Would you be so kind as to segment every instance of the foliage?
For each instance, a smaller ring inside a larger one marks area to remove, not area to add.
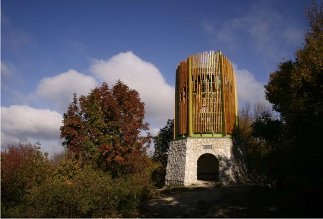
[[[154,169],[151,175],[151,177],[152,181],[156,187],[160,188],[164,186],[165,184],[166,170],[166,166],[161,164],[162,163],[156,162],[155,165]]]
[[[173,140],[174,126],[174,120],[172,119],[168,119],[167,124],[158,132],[157,136],[154,137],[154,143],[155,149],[153,157],[154,161],[156,161],[160,163],[160,165],[157,164],[157,166],[154,170],[152,174],[152,179],[155,183],[156,186],[161,187],[165,184],[166,167],[167,163],[168,154],[166,153],[168,152],[171,140]]]
[[[9,146],[7,150],[1,152],[1,209],[2,211],[1,215],[5,217],[16,217],[22,210],[21,205],[24,201],[27,190],[36,185],[42,184],[46,179],[52,170],[52,166],[46,156],[41,153],[39,146],[28,144],[20,144],[17,146]]]
[[[130,160],[134,157],[145,152],[145,147],[150,141],[150,136],[147,132],[145,137],[140,134],[148,130],[148,124],[144,122],[144,103],[140,101],[139,95],[137,91],[131,89],[119,80],[111,89],[104,83],[90,92],[87,96],[81,96],[78,100],[75,94],[73,101],[69,107],[67,113],[64,114],[63,126],[61,128],[61,138],[64,138],[63,146],[65,145],[69,153],[74,155],[77,158],[88,162],[92,162],[104,169],[111,171],[115,175],[123,174],[127,170],[131,170],[134,166],[129,166]]]
[[[268,84],[265,86],[267,99],[273,104],[275,110],[281,113],[282,118],[288,125],[291,131],[295,134],[301,134],[305,131],[304,127],[309,126],[315,128],[314,132],[319,131],[315,129],[321,129],[323,112],[323,91],[322,87],[323,83],[323,65],[322,61],[323,51],[323,15],[322,6],[318,10],[315,5],[309,10],[309,18],[310,28],[305,37],[305,43],[304,47],[296,52],[296,61],[288,61],[280,64],[279,69],[271,74]]]
[[[110,175],[101,170],[95,169],[89,166],[83,166],[79,161],[65,160],[57,167],[55,172],[46,182],[39,186],[32,188],[28,194],[26,200],[26,213],[28,217],[130,217],[138,216],[138,207],[142,200],[150,191],[149,184],[144,184],[142,178],[135,175],[129,175],[124,178],[120,178],[112,179]]]
[[[235,141],[233,149],[235,160],[238,154],[238,165],[243,167],[242,172],[246,172],[245,180],[247,181],[251,180],[260,183],[280,184],[282,180],[279,175],[284,161],[281,158],[283,157],[281,153],[283,149],[281,145],[282,145],[283,136],[282,135],[283,125],[281,121],[274,118],[271,112],[265,107],[258,104],[255,107],[253,114],[250,113],[250,107],[248,106],[239,111],[239,126],[235,129],[233,134]],[[236,150],[240,151],[240,153],[234,152]]]
[[[252,134],[257,140],[263,144],[271,145],[278,144],[279,142],[282,138],[283,129],[283,125],[280,120],[276,119],[277,120],[273,119],[271,113],[267,111],[265,111],[260,114],[260,116],[257,116],[251,126],[252,128]]]
[[[273,104],[273,108],[281,114],[281,118],[286,128],[285,133],[285,139],[289,139],[284,145],[290,155],[287,164],[289,181],[295,184],[306,184],[313,183],[319,186],[322,184],[322,163],[321,158],[323,154],[320,144],[323,133],[323,66],[322,62],[323,52],[323,17],[322,4],[318,7],[314,4],[308,11],[309,29],[305,36],[305,43],[304,47],[296,52],[296,60],[284,62],[279,65],[279,69],[271,74],[268,84],[265,86],[267,99]]]
[[[114,178],[108,173],[89,165],[84,164],[80,160],[72,159],[68,156],[64,156],[58,161],[50,165],[50,169],[46,172],[47,165],[33,165],[32,171],[23,172],[15,177],[15,181],[20,182],[24,180],[27,174],[28,184],[21,195],[15,197],[16,203],[9,202],[6,194],[8,190],[12,189],[12,185],[6,183],[2,180],[2,217],[137,217],[139,214],[139,207],[148,196],[153,188],[150,179],[151,171],[149,162],[151,161],[146,157],[141,157],[135,161],[145,163],[140,165],[141,171],[139,172],[128,174],[122,177]],[[2,160],[7,162],[2,168],[10,166],[10,171],[17,172],[15,163],[9,161],[6,157],[2,156]],[[34,180],[40,174],[46,173],[41,181]],[[35,159],[38,160],[43,157]],[[50,164],[48,160],[45,161]],[[6,171],[1,173],[7,173]],[[6,177],[1,179],[7,179]]]
[[[237,141],[238,148],[243,151],[246,166],[249,177],[254,181],[264,183],[268,183],[277,188],[294,188],[311,191],[314,194],[322,194],[323,174],[321,139],[323,127],[322,128],[323,114],[323,74],[322,70],[323,42],[322,36],[323,24],[322,4],[319,10],[315,4],[309,11],[309,29],[305,37],[305,43],[304,47],[296,52],[296,61],[289,60],[280,64],[277,71],[271,73],[269,81],[265,87],[266,91],[266,97],[273,105],[273,109],[280,114],[280,119],[276,119],[269,111],[257,106],[253,116],[250,115],[248,106],[239,116],[239,126],[235,131],[234,136]]]
[[[239,110],[238,117],[238,125],[234,127],[232,135],[233,139],[233,145],[232,149],[233,157],[233,161],[236,168],[235,175],[237,180],[242,182],[246,182],[249,181],[249,176],[247,168],[247,160],[246,160],[248,156],[247,149],[249,149],[251,134],[251,126],[252,120],[250,112],[250,105],[245,105],[245,107]]]
[[[239,116],[239,127],[236,128],[234,135],[237,142],[238,149],[243,151],[246,166],[249,177],[255,181],[265,183],[269,183],[277,188],[283,188],[284,186],[295,187],[315,191],[322,190],[322,163],[321,159],[322,153],[322,148],[319,142],[322,135],[323,95],[322,51],[323,47],[322,30],[323,19],[322,6],[318,9],[315,3],[309,11],[309,29],[305,37],[305,43],[304,47],[296,52],[296,60],[283,62],[278,66],[278,70],[272,73],[268,83],[265,87],[266,91],[266,97],[273,105],[273,109],[280,114],[280,119],[275,119],[269,111],[257,107],[253,116],[250,116],[248,106]]]
[[[159,131],[157,136],[155,137],[154,138],[155,149],[154,154],[153,156],[154,160],[161,162],[164,165],[166,165],[167,161],[167,154],[171,140],[173,140],[174,126],[174,120],[172,119],[168,119],[167,124]]]
[[[130,89],[119,80],[111,89],[105,83],[91,91],[88,95],[77,98],[75,94],[73,100],[64,116],[63,126],[61,128],[61,136],[64,140],[66,152],[55,155],[51,161],[39,151],[39,147],[28,145],[13,146],[1,154],[2,163],[1,167],[2,217],[135,217],[139,215],[139,207],[152,190],[151,175],[155,166],[145,153],[145,148],[151,140],[148,131],[148,124],[144,122],[144,104],[140,100],[138,92]]]

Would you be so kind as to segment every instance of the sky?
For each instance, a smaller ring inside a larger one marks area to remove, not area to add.
[[[307,29],[306,10],[311,4],[311,0],[194,0],[19,0],[1,0],[1,148],[21,142],[40,143],[43,151],[52,154],[62,151],[59,128],[62,124],[62,116],[71,102],[74,92],[78,96],[87,94],[94,88],[104,82],[111,86],[119,79],[126,83],[129,87],[138,91],[145,104],[146,114],[145,119],[150,125],[151,133],[155,135],[174,114],[174,100],[175,72],[178,64],[192,54],[213,50],[221,50],[229,59],[234,67],[237,78],[239,103],[240,108],[247,104],[254,105],[260,102],[271,106],[265,99],[264,88],[270,73],[276,70],[279,63],[295,57],[295,51],[304,45],[304,35]]]

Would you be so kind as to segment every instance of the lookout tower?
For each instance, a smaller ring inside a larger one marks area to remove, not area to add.
[[[231,156],[232,142],[231,135],[237,119],[237,96],[235,74],[231,62],[223,55],[221,51],[211,51],[192,55],[178,65],[176,72],[175,107],[174,140],[170,145],[166,175],[166,185],[184,185],[197,184],[203,181],[219,181],[223,183],[227,183],[233,181]]]

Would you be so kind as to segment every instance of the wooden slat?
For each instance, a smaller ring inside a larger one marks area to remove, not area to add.
[[[222,53],[213,51],[192,55],[185,61],[181,62],[178,67],[176,73],[176,95],[175,130],[175,135],[188,135],[189,122],[192,124],[192,133],[199,133],[203,134],[208,133],[224,133],[226,129],[228,134],[231,134],[235,124],[237,113],[237,105],[236,84],[235,77],[231,63]],[[189,101],[188,97],[192,99],[192,111],[188,110],[189,106]],[[189,61],[191,61],[191,78],[188,78],[189,66]],[[193,90],[192,95],[189,96],[189,84],[190,82]],[[192,113],[191,117],[188,115],[188,111]],[[194,121],[187,121],[191,118]],[[219,79],[221,83],[218,82]]]

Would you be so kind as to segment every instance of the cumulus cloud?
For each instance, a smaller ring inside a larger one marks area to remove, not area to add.
[[[245,69],[239,69],[237,65],[233,64],[234,70],[236,74],[237,87],[237,91],[239,100],[239,107],[243,107],[246,104],[250,104],[250,106],[254,106],[259,103],[262,103],[269,106],[269,102],[265,99],[265,94],[264,87],[263,83],[257,81],[252,73]]]
[[[97,85],[96,81],[93,77],[80,73],[75,70],[68,70],[67,72],[61,73],[55,76],[51,77],[47,77],[41,80],[38,85],[36,92],[37,95],[46,99],[52,102],[60,112],[66,112],[67,106],[71,103],[73,95],[75,92],[78,96],[87,94],[92,89]]]
[[[138,91],[142,100],[145,104],[147,121],[151,124],[151,128],[155,135],[158,129],[163,127],[168,119],[173,117],[174,103],[174,87],[167,84],[160,71],[151,63],[140,58],[130,51],[121,53],[120,53],[107,60],[95,60],[91,67],[91,72],[100,80],[112,85],[119,79],[128,85],[129,87]]]
[[[20,142],[23,143],[35,143],[39,141],[44,152],[48,152],[52,155],[63,150],[59,136],[59,129],[62,124],[62,115],[55,110],[57,110],[62,113],[66,111],[68,105],[72,100],[73,93],[77,93],[78,96],[83,94],[85,95],[98,85],[98,81],[92,76],[83,74],[74,70],[69,70],[51,77],[43,78],[39,83],[33,95],[37,100],[38,97],[41,102],[46,101],[50,102],[50,109],[39,109],[26,105],[12,105],[8,107],[1,106],[2,127],[1,134],[1,144],[3,148],[9,145],[15,145]],[[159,70],[152,64],[139,58],[130,51],[125,53],[120,53],[107,60],[96,60],[90,67],[92,72],[100,81],[104,81],[111,85],[115,83],[119,79],[126,83],[130,88],[135,89],[139,92],[142,99],[145,103],[146,111],[146,121],[149,122],[152,134],[156,134],[165,124],[168,118],[172,118],[174,105],[174,88],[167,84]],[[1,63],[3,69],[9,74],[8,65]]]
[[[77,92],[77,95],[86,94],[99,83],[94,77],[103,82],[104,81],[111,85],[115,83],[119,79],[125,83],[131,88],[137,90],[145,103],[146,113],[146,121],[150,123],[150,127],[152,134],[157,134],[159,129],[163,127],[168,119],[173,117],[174,105],[174,87],[167,84],[160,71],[151,63],[142,59],[131,52],[124,52],[116,55],[106,60],[94,60],[93,64],[90,66],[91,76],[80,73],[74,70],[69,70],[52,77],[47,77],[41,80],[38,85],[36,91],[37,95],[52,102],[52,109],[57,108],[61,112],[65,112],[68,105],[72,99],[73,93]],[[25,105],[14,105],[7,107],[1,107],[2,126],[1,135],[1,145],[16,144],[19,142],[27,142],[36,143],[38,140],[42,145],[42,150],[53,154],[62,150],[59,134],[59,129],[62,124],[62,115],[55,111],[48,109],[38,109]],[[252,73],[245,69],[241,69],[234,65],[234,68],[237,76],[237,80],[239,103],[242,106],[247,103],[254,105],[260,102],[266,102],[264,96],[264,88],[262,83],[256,80]],[[10,73],[7,65],[2,62],[1,64],[4,71],[9,71],[3,74]]]
[[[25,105],[13,105],[9,107],[1,107],[1,121],[2,125],[1,134],[1,145],[4,146],[11,145],[15,145],[19,142],[27,142],[36,143],[37,141],[42,142],[51,143],[45,145],[42,149],[48,152],[53,152],[58,151],[62,149],[59,142],[59,129],[62,124],[62,115],[54,111],[47,109],[38,109]]]

